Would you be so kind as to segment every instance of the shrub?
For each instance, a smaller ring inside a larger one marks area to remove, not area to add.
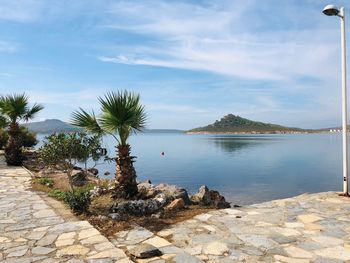
[[[53,134],[45,138],[44,144],[39,150],[39,159],[47,166],[53,166],[60,169],[65,171],[67,176],[70,187],[72,191],[74,190],[73,179],[73,172],[75,165],[81,161],[86,161],[99,146],[100,139],[101,138],[97,137],[93,139],[84,133],[73,132],[75,133],[61,133]],[[92,143],[93,141],[93,145],[90,145],[90,138]]]
[[[79,214],[87,212],[90,204],[91,203],[90,192],[89,188],[77,188],[72,191],[68,192],[66,192],[64,201],[65,201],[74,212]]]
[[[25,127],[21,127],[20,129],[21,139],[21,144],[23,147],[27,147],[29,148],[35,146],[37,143],[36,134],[34,133],[29,132]],[[9,135],[8,136],[8,131],[1,129],[0,130],[0,149],[3,149],[6,145],[8,141]]]
[[[48,195],[51,197],[55,198],[55,199],[64,201],[66,197],[66,192],[56,189],[54,190],[52,190]]]
[[[43,177],[41,178],[36,179],[36,181],[40,184],[45,185],[51,188],[52,186],[53,188],[54,182],[51,178]]]
[[[36,134],[34,133],[29,132],[28,129],[22,126],[21,128],[22,146],[30,148],[30,147],[34,147],[38,142],[36,138]]]
[[[0,130],[0,149],[3,149],[5,146],[8,140],[8,134],[5,130],[1,129]]]

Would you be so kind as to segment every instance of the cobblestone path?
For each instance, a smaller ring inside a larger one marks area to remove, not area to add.
[[[141,227],[119,232],[109,240],[102,235],[86,221],[78,221],[68,219],[51,207],[52,204],[30,189],[31,176],[24,168],[6,167],[0,155],[0,262],[67,262],[71,263],[88,262],[118,262],[123,263],[132,262],[124,253],[142,243],[150,244],[162,250],[163,256],[147,259],[139,259],[138,263],[151,263],[240,262],[310,263],[331,263],[350,262],[350,198],[342,197],[333,192],[310,194],[233,209],[216,210],[206,213],[172,226],[157,233],[153,233]]]
[[[313,194],[306,194],[296,197],[268,202],[235,209],[219,210],[200,215],[157,233],[158,236],[167,238],[174,245],[183,249],[188,253],[206,262],[273,262],[296,263],[331,263],[350,262],[350,198],[341,196],[333,192]]]
[[[18,167],[8,167],[4,165],[3,159],[0,159],[0,263],[13,262],[17,263],[28,262],[43,262],[47,263],[62,262],[76,263],[83,262],[96,262],[100,263],[109,262],[118,262],[122,263],[131,262],[122,250],[118,248],[102,235],[91,225],[86,221],[68,221],[58,214],[36,193],[30,190],[30,182],[31,176],[25,169]]]

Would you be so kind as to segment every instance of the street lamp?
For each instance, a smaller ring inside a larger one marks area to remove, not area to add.
[[[343,149],[343,193],[348,196],[348,162],[347,139],[347,102],[346,79],[346,55],[345,32],[345,11],[343,6],[339,9],[333,5],[328,5],[323,9],[323,13],[328,16],[336,16],[340,17],[341,23],[341,51],[342,61],[341,59],[342,65],[342,127]]]

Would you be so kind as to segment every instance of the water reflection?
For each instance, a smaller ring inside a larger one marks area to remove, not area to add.
[[[252,148],[257,146],[261,146],[262,144],[269,143],[273,141],[277,141],[277,139],[275,138],[263,137],[239,137],[241,136],[236,137],[232,137],[226,136],[228,137],[216,137],[206,138],[206,141],[212,143],[223,151],[227,153],[230,153],[239,152],[247,148]]]

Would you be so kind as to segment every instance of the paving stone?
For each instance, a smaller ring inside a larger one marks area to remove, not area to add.
[[[229,248],[228,248],[227,244],[217,241],[215,241],[208,244],[203,248],[203,252],[204,254],[219,255],[224,255],[224,253],[228,253],[229,252]]]
[[[56,248],[41,247],[39,246],[40,247],[35,247],[31,250],[32,252],[32,254],[42,255],[46,255],[56,250]]]
[[[317,250],[315,250],[315,254],[322,257],[334,259],[344,260],[350,260],[350,249],[340,246],[336,246],[334,247],[330,247]]]
[[[158,248],[166,246],[171,245],[171,243],[164,239],[157,236],[153,237],[142,242],[145,243],[146,243],[154,246]]]
[[[57,234],[48,234],[38,241],[37,241],[36,245],[41,246],[46,246],[50,245],[56,240],[57,236]]]
[[[44,218],[49,217],[56,216],[55,212],[51,209],[44,209],[42,210],[41,210],[37,212],[33,213],[33,216],[36,218]]]
[[[306,224],[309,223],[313,223],[317,221],[322,220],[323,218],[317,215],[313,214],[303,214],[305,215],[300,215],[297,217],[298,219],[299,220]]]
[[[86,255],[90,250],[90,249],[81,245],[74,245],[66,247],[65,247],[57,251],[56,255],[58,256],[56,257],[61,257],[67,255]]]
[[[294,258],[307,258],[311,259],[313,256],[313,254],[305,250],[295,246],[287,246],[289,247],[285,247],[284,249],[288,255]]]
[[[142,243],[129,250],[129,253],[135,257],[140,259],[151,258],[158,256],[159,256],[162,254],[160,250],[156,247],[152,245],[146,243]]]
[[[124,254],[123,250],[116,248],[112,248],[98,253],[92,256],[88,257],[88,259],[92,259],[109,258],[125,258],[125,252]]]
[[[78,237],[79,240],[84,239],[98,235],[100,235],[99,231],[93,228],[89,229],[86,229],[79,232]]]

